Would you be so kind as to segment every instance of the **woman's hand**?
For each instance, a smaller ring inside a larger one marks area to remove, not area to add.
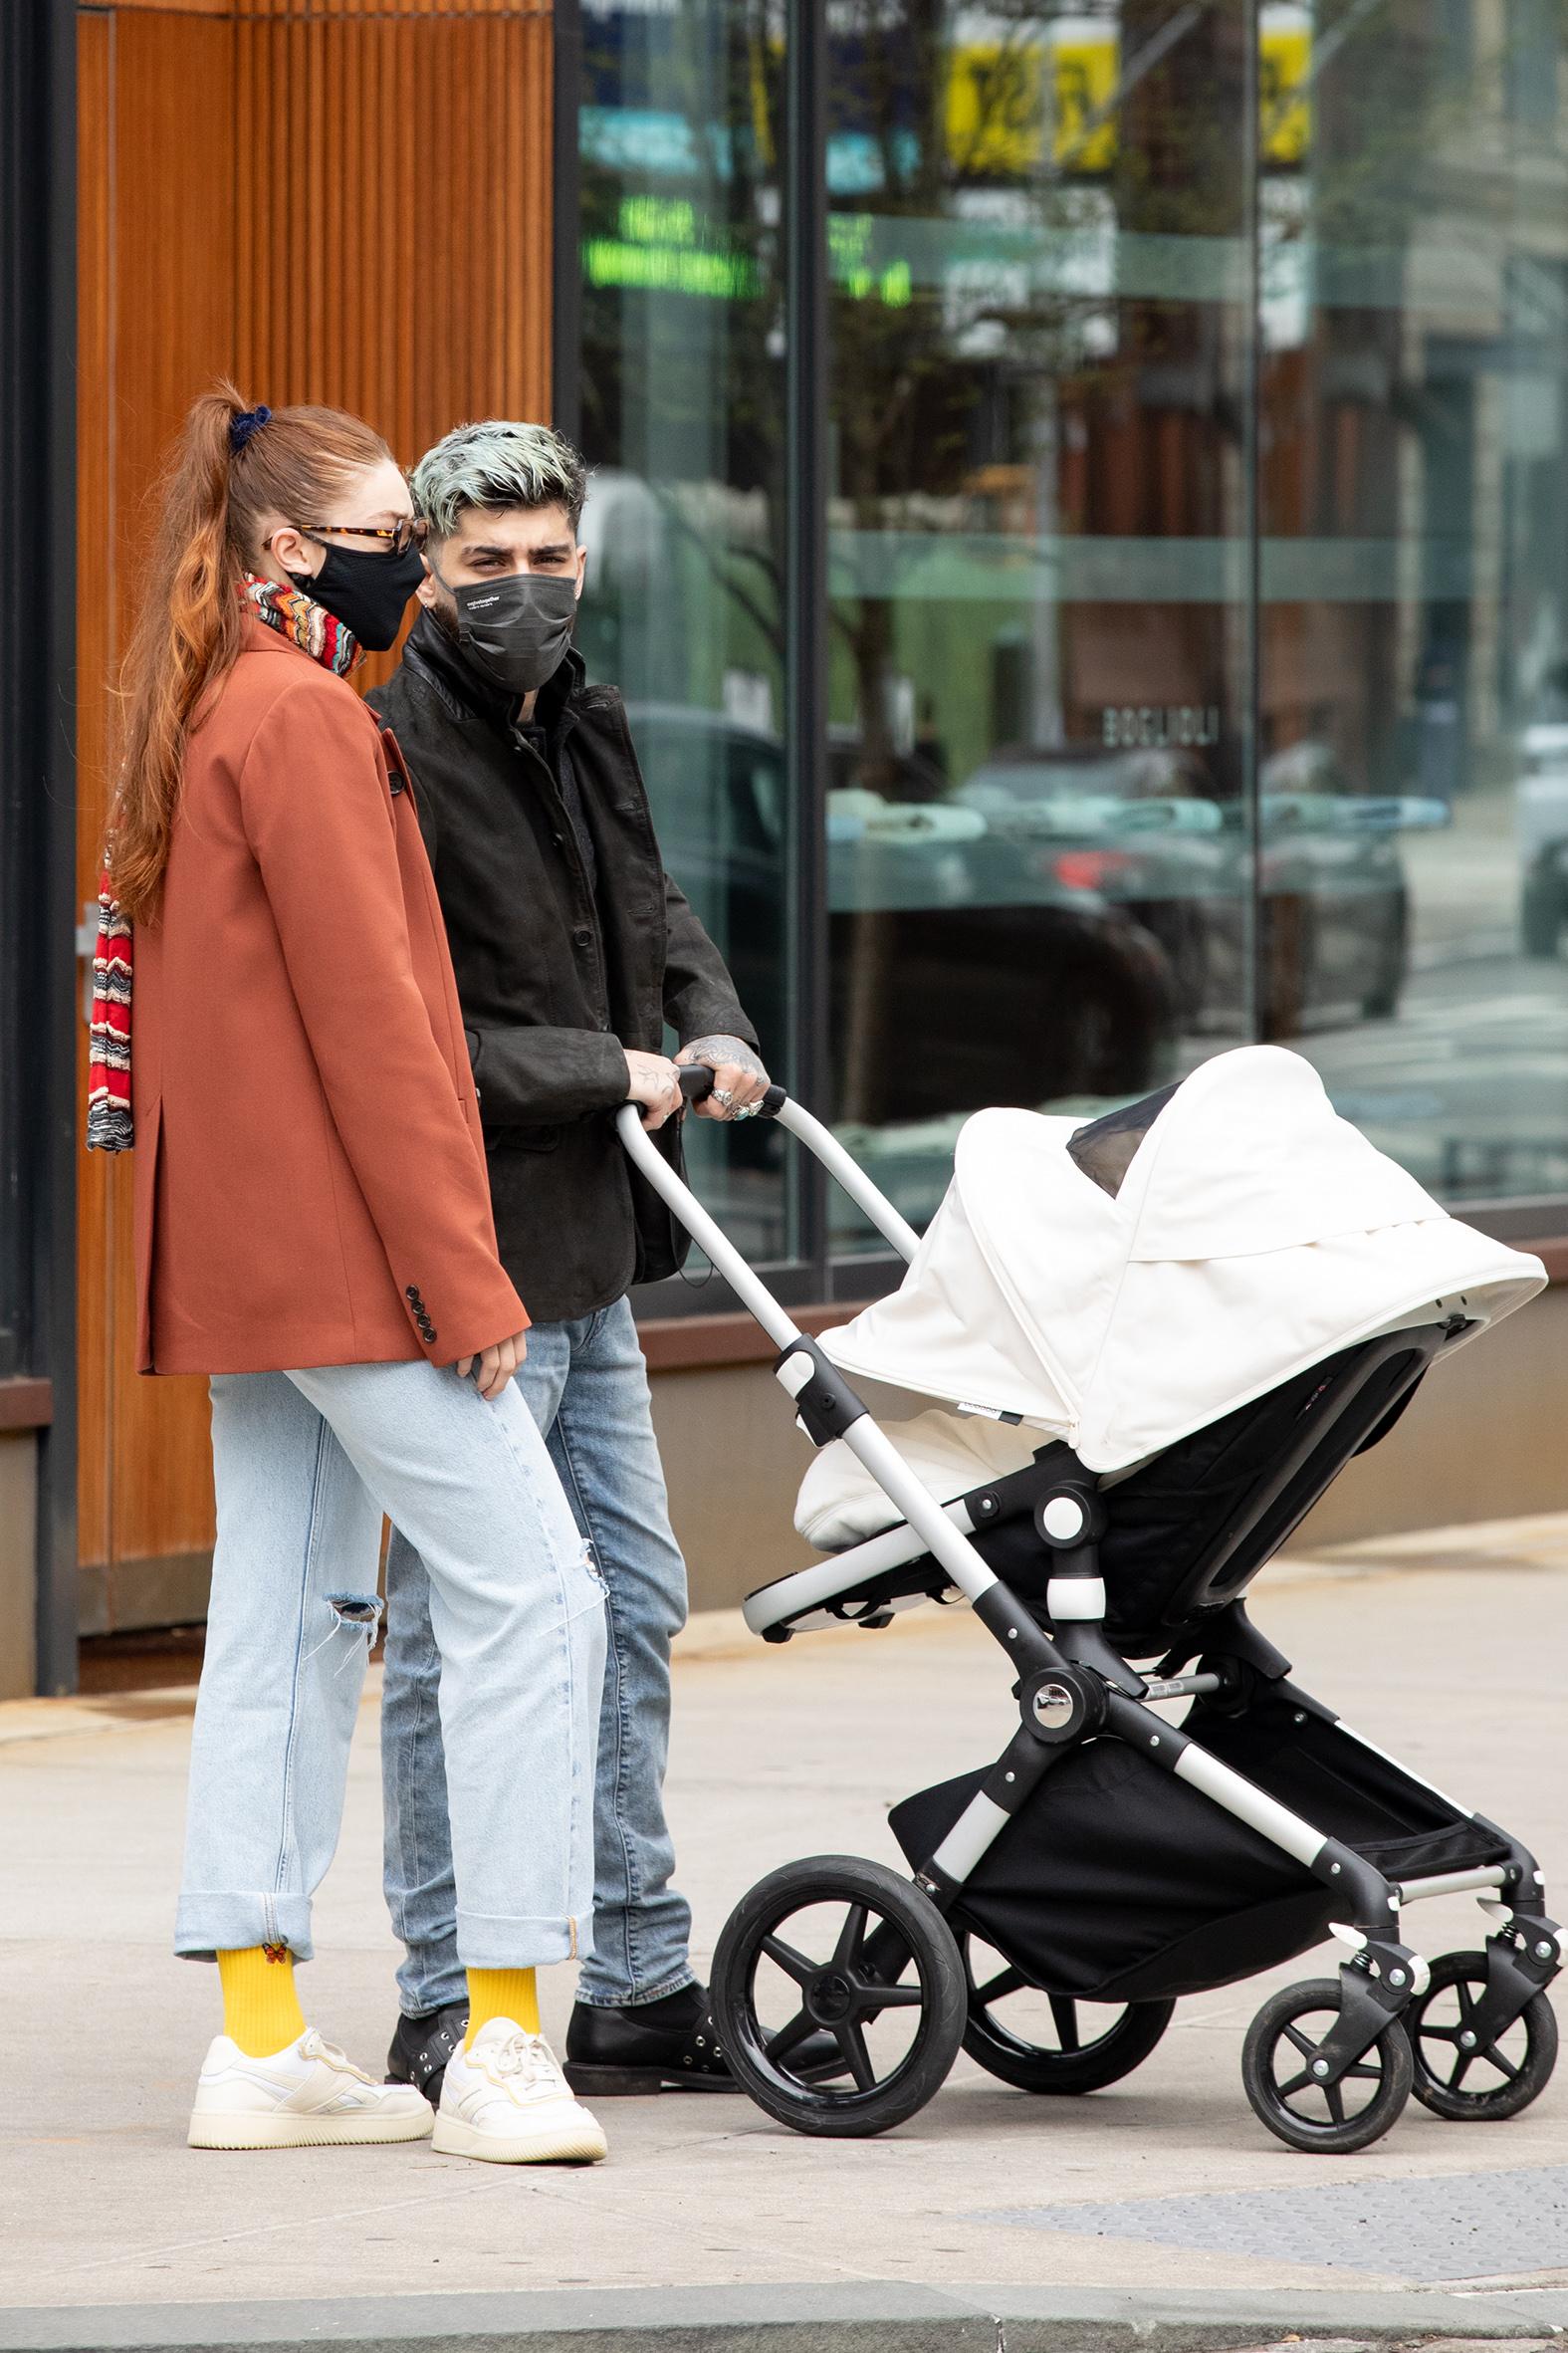
[[[477,1357],[467,1356],[457,1361],[455,1369],[459,1378],[466,1378],[477,1365],[476,1384],[481,1395],[492,1401],[500,1395],[526,1358],[526,1333],[521,1331],[485,1349]]]
[[[713,1089],[694,1106],[698,1116],[724,1121],[755,1116],[755,1106],[760,1105],[771,1084],[769,1074],[755,1052],[736,1036],[716,1035],[698,1040],[683,1048],[675,1059],[678,1064],[706,1063],[715,1073]]]

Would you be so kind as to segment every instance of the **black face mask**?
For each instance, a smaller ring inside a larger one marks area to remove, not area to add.
[[[479,673],[507,693],[522,697],[549,682],[564,655],[570,640],[576,605],[576,584],[573,576],[521,575],[497,581],[457,586],[447,589],[456,606],[456,636],[460,646]]]
[[[408,601],[425,574],[418,549],[410,548],[401,555],[348,551],[329,542],[323,567],[315,576],[290,573],[291,583],[341,622],[366,651],[382,651],[394,644]]]

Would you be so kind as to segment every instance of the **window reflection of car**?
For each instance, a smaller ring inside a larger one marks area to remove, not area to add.
[[[1232,1028],[1247,999],[1246,952],[1250,840],[1242,803],[1220,795],[1202,755],[1191,749],[1108,750],[1081,745],[1057,750],[1022,749],[995,755],[969,778],[955,797],[1029,849],[1064,884],[1127,910],[1164,945],[1175,975],[1182,1019],[1193,1028]],[[1409,798],[1358,795],[1324,746],[1303,743],[1265,761],[1259,779],[1259,865],[1265,923],[1265,1025],[1269,1036],[1293,1035],[1308,1021],[1353,1006],[1367,1019],[1395,1012],[1408,964],[1409,902],[1398,836],[1402,828],[1445,821],[1443,805]]]
[[[1525,955],[1536,958],[1556,957],[1568,914],[1568,718],[1541,721],[1523,729],[1520,747],[1522,772],[1515,788],[1515,820],[1521,871],[1520,944]]]
[[[1157,1081],[1173,1032],[1173,993],[1165,955],[1127,907],[1094,900],[1038,865],[974,810],[937,799],[888,800],[863,785],[845,784],[827,792],[829,1009],[838,1094],[833,1116],[883,1123],[931,1118],[996,1102],[1034,1105],[1067,1095],[1133,1093]],[[725,951],[747,1006],[776,1055],[789,1036],[787,966],[792,863],[783,743],[700,707],[647,702],[629,711],[667,865]],[[865,775],[870,764],[835,760],[829,774]]]

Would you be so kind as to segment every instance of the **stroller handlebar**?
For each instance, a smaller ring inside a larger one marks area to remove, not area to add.
[[[759,1116],[775,1119],[812,1153],[905,1262],[913,1260],[921,1239],[917,1233],[865,1174],[830,1129],[790,1098],[785,1087],[773,1083],[757,1107]],[[759,1320],[772,1332],[773,1327],[759,1312],[751,1293],[737,1279],[734,1270],[745,1265],[642,1126],[639,1106],[628,1101],[616,1113],[617,1130],[630,1157]],[[683,1064],[678,1073],[684,1103],[701,1102],[712,1090],[715,1074],[707,1064]],[[710,1233],[722,1243],[722,1252],[714,1248]]]
[[[679,1082],[683,1099],[688,1103],[701,1102],[712,1092],[716,1074],[712,1067],[704,1063],[680,1065]],[[777,1118],[788,1100],[786,1089],[775,1084],[770,1086],[757,1108],[757,1116]]]

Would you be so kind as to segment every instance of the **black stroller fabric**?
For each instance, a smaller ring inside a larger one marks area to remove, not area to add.
[[[1097,1550],[1107,1596],[1106,1635],[1126,1657],[1154,1657],[1237,1599],[1350,1458],[1379,1441],[1400,1417],[1446,1334],[1435,1324],[1346,1350],[1187,1438],[1101,1492],[1108,1524]],[[1042,1447],[1033,1465],[979,1490],[996,1515],[987,1526],[981,1512],[971,1541],[988,1564],[1043,1622],[1056,1558],[1035,1531],[1032,1512],[1057,1479],[1083,1480],[1082,1469],[1064,1446]],[[946,1590],[948,1573],[925,1555],[854,1584],[839,1598],[843,1615],[863,1617],[903,1595]]]
[[[1202,1794],[1121,1742],[1103,1737],[1074,1750],[1053,1768],[980,1862],[953,1910],[954,1925],[971,1928],[1045,1991],[1113,2001],[1168,1999],[1243,1980],[1321,1943],[1336,1912],[1336,1897],[1293,1860]],[[1280,1699],[1266,1699],[1238,1718],[1197,1707],[1184,1728],[1216,1756],[1395,1878],[1479,1866],[1506,1859],[1506,1844],[1336,1728]],[[980,1770],[922,1792],[892,1809],[891,1826],[912,1866],[926,1863],[986,1777]]]
[[[1245,1588],[1353,1455],[1385,1436],[1417,1385],[1439,1336],[1436,1327],[1405,1350],[1364,1343],[1334,1357],[1177,1444],[1103,1493],[1110,1523],[1099,1552],[1108,1598],[1106,1634],[1117,1647],[1157,1649],[1199,1613],[1223,1606]],[[1265,1479],[1292,1453],[1302,1456],[1300,1471],[1238,1543],[1227,1541]],[[1365,1366],[1368,1377],[1348,1399],[1343,1388]]]

